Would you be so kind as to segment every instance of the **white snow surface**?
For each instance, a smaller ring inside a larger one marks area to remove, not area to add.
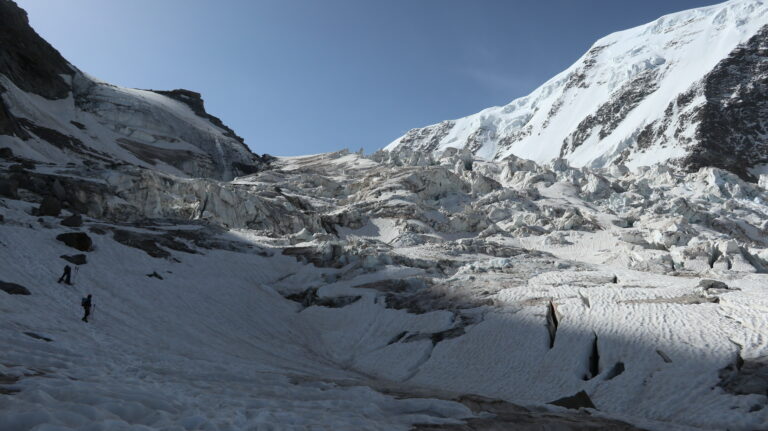
[[[252,429],[406,430],[429,424],[445,428],[469,424],[481,429],[520,424],[466,402],[466,396],[480,396],[530,408],[525,417],[544,429],[575,429],[585,421],[625,421],[601,423],[606,429],[632,425],[651,430],[762,429],[768,422],[765,363],[768,352],[768,279],[766,275],[768,210],[766,189],[714,168],[683,176],[660,167],[631,174],[559,167],[554,171],[520,159],[501,163],[473,159],[471,171],[461,153],[418,166],[341,152],[277,160],[271,169],[226,184],[129,171],[80,172],[64,166],[41,166],[31,170],[67,182],[109,177],[120,199],[97,217],[86,214],[84,227],[62,227],[59,217],[33,215],[41,197],[27,188],[16,199],[0,199],[0,281],[26,286],[31,296],[0,294],[0,423],[5,430],[229,430]],[[95,244],[69,286],[55,282],[65,262],[60,256],[80,253],[55,239],[63,232],[87,232]],[[597,407],[587,415],[546,404],[584,390]],[[79,299],[91,292],[96,308],[89,324],[80,321]],[[552,302],[559,322],[552,346],[546,317]],[[727,288],[702,288],[701,279],[725,281]],[[131,241],[119,240],[117,231],[140,236]],[[590,366],[596,336],[599,359]]]
[[[0,83],[8,90],[1,95],[13,116],[30,121],[36,126],[52,130],[80,143],[64,147],[32,132],[29,140],[5,135],[0,136],[0,145],[10,148],[17,154],[39,162],[50,163],[76,163],[110,160],[116,163],[127,163],[179,176],[224,178],[231,179],[234,175],[231,168],[231,162],[249,163],[253,156],[244,144],[227,135],[226,131],[193,112],[186,104],[153,91],[123,88],[104,82],[77,70],[72,81],[72,91],[66,99],[52,100],[21,90],[4,75],[0,75]]]

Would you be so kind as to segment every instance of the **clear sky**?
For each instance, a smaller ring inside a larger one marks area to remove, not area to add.
[[[410,129],[466,115],[523,96],[576,61],[600,36],[645,23],[667,13],[718,3],[708,0],[305,0],[16,0],[29,14],[32,26],[78,68],[107,82],[127,87],[161,89],[185,88],[203,93],[208,113],[218,116],[244,138],[254,152],[278,155],[296,155],[365,147],[366,153],[381,148]]]

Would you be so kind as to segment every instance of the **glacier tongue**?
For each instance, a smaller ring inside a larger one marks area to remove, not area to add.
[[[684,157],[694,153],[712,151],[711,137],[706,131],[715,120],[707,114],[709,94],[697,95],[696,89],[717,86],[709,77],[717,67],[739,53],[739,46],[754,39],[765,40],[762,30],[768,23],[768,5],[762,0],[733,0],[723,4],[671,14],[645,25],[612,34],[597,41],[589,51],[573,65],[528,95],[501,107],[493,107],[467,117],[413,130],[387,146],[387,150],[406,147],[419,151],[438,152],[450,147],[467,149],[481,158],[499,160],[512,155],[544,163],[561,156],[574,166],[604,167],[619,162],[635,167],[673,160],[685,168],[698,169],[701,165]],[[759,86],[758,91],[763,96],[758,109],[765,109],[764,70],[737,76],[741,87]],[[764,145],[765,134],[759,132],[761,125],[753,126],[753,131],[737,128],[728,132],[734,141],[755,139],[754,145]],[[738,173],[745,178],[751,175],[739,165],[742,160],[722,162],[718,166]],[[748,162],[752,166],[768,162],[768,152],[758,150]],[[652,136],[643,130],[657,122],[665,122],[665,131]],[[765,50],[755,46],[753,54],[765,60]],[[737,89],[725,87],[720,90],[737,96]],[[718,157],[710,157],[709,163],[715,163]]]
[[[37,421],[75,429],[87,425],[107,429],[115,422],[161,428],[186,422],[213,430],[262,424],[344,428],[351,423],[377,430],[461,426],[492,427],[513,424],[634,429],[622,419],[645,429],[723,428],[751,430],[768,420],[764,358],[768,353],[761,329],[766,323],[768,197],[763,176],[757,185],[715,167],[684,174],[660,165],[631,171],[620,164],[609,169],[573,168],[563,159],[544,165],[511,156],[502,161],[487,161],[455,149],[439,157],[404,149],[365,156],[344,152],[275,159],[269,169],[228,182],[183,177],[127,166],[111,169],[35,164],[14,154],[0,163],[0,169],[17,187],[11,190],[1,181],[0,259],[16,264],[4,266],[0,281],[29,288],[31,296],[8,296],[9,312],[0,315],[0,341],[11,347],[1,368],[0,393],[0,422],[20,424]],[[56,284],[56,268],[72,260],[74,252],[88,255],[71,288]],[[85,333],[75,313],[77,297],[92,292],[100,308]],[[94,246],[78,252],[57,240],[63,233],[86,233]],[[602,416],[573,415],[546,403],[570,405],[578,401]],[[82,227],[63,224],[74,212],[82,212]],[[68,406],[92,406],[78,417],[67,414]],[[59,215],[43,212],[51,200],[61,202]],[[127,396],[138,401],[130,410],[115,410]],[[86,361],[78,352],[84,345],[99,347]],[[228,408],[245,411],[234,423]],[[54,341],[30,339],[29,332]],[[152,382],[152,391],[136,382]]]

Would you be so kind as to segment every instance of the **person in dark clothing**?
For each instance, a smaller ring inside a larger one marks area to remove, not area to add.
[[[86,322],[87,324],[88,320],[88,316],[90,315],[92,304],[92,296],[90,293],[87,297],[82,299],[81,304],[84,310],[84,315],[82,319],[82,321]]]
[[[58,283],[61,283],[63,280],[66,284],[70,285],[72,284],[71,281],[71,268],[68,264],[64,267],[64,271],[60,278],[59,277]]]

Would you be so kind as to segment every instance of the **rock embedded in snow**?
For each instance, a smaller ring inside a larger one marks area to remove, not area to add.
[[[37,214],[41,216],[53,216],[55,217],[59,215],[62,209],[62,205],[60,200],[53,196],[46,196],[41,203],[37,210]]]
[[[571,396],[565,397],[556,400],[549,403],[550,404],[571,409],[578,409],[585,408],[596,409],[596,408],[588,394],[585,391],[581,391]]]
[[[60,223],[61,225],[69,227],[78,227],[82,226],[83,222],[82,217],[80,214],[74,214],[70,216],[63,219]]]
[[[13,199],[18,199],[18,182],[13,179],[7,178],[0,178],[0,196],[1,196]]]
[[[0,281],[0,289],[8,294],[13,295],[31,295],[30,291],[25,287],[18,284]]]
[[[82,251],[86,252],[91,251],[93,247],[93,243],[90,237],[86,233],[80,232],[71,232],[67,233],[60,234],[55,238],[68,246],[76,249]]]

